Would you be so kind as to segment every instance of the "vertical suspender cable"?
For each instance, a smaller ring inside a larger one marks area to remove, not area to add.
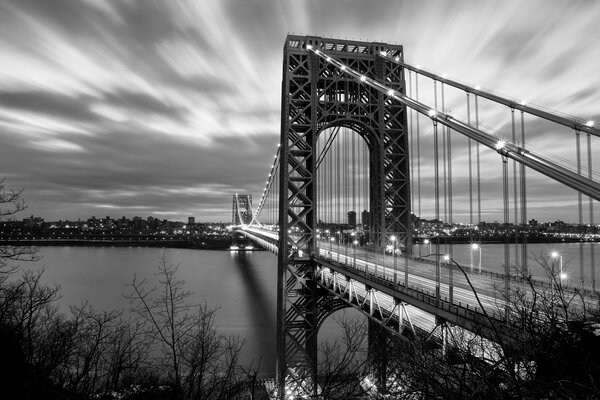
[[[363,206],[363,195],[361,181],[359,177],[362,177],[362,179],[365,179],[363,175],[364,171],[362,168],[362,164],[361,143],[362,145],[361,139],[357,137],[358,144],[357,151],[356,159],[354,161],[358,168],[358,172],[356,175],[357,180],[353,182],[353,187],[355,187],[357,192],[358,200],[357,208],[355,209],[356,213],[357,229],[358,227],[359,221],[363,224],[361,211]],[[357,187],[357,181],[359,185]]]
[[[411,183],[410,188],[416,188],[415,181],[415,160],[414,148],[413,119],[414,109],[406,107],[405,109],[407,109],[409,114],[409,121],[410,143],[410,175]],[[412,98],[412,72],[408,69],[409,83],[408,87],[409,93],[409,98]],[[415,208],[415,190],[411,190],[411,203],[412,213],[416,215]]]
[[[453,198],[452,175],[452,147],[450,127],[446,127],[447,145],[447,159],[448,167],[447,165],[448,173],[448,190],[447,194],[448,206],[448,222],[452,227],[453,223]],[[453,257],[453,245],[451,241],[450,246],[450,256]]]
[[[472,139],[468,137],[468,169],[469,191],[469,220],[471,227],[471,242],[473,239],[473,232],[472,228],[473,222],[473,196],[472,173]],[[470,102],[470,93],[466,91],[467,101],[467,124],[471,127]]]
[[[526,229],[525,233],[522,237],[521,244],[521,272],[526,278],[529,274],[528,268],[527,253],[528,232],[527,223],[527,203],[526,180],[526,170],[524,165],[520,163],[521,187],[521,227]],[[524,112],[521,110],[521,145],[524,150],[526,145],[525,140]]]
[[[358,139],[356,134],[353,134],[351,138],[352,140],[351,146],[352,150],[351,160],[352,168],[352,189],[351,193],[352,197],[352,210],[355,214],[354,224],[356,225],[358,213],[356,201],[357,194],[356,189],[357,175],[360,174],[360,164],[357,164],[356,141]],[[352,226],[353,231],[355,231],[356,226]]]
[[[323,177],[324,166],[321,164],[316,164],[316,170],[318,181],[318,206],[317,224],[319,225],[319,222],[325,220],[324,215],[325,205],[323,200],[324,190],[324,175]],[[324,137],[324,133],[322,133],[317,141],[317,153],[319,158],[321,158],[322,146],[322,138]],[[323,232],[320,232],[321,237]],[[322,224],[320,228],[322,231]]]
[[[481,221],[481,188],[480,165],[480,143],[475,141],[476,145],[476,149],[475,147],[476,155],[477,193],[477,223],[479,228]],[[479,122],[478,101],[478,97],[476,93],[474,97],[475,103],[475,128],[479,130]],[[479,236],[482,234],[479,232]]]
[[[442,160],[443,164],[443,187],[444,209],[444,219],[449,225],[451,230],[452,228],[452,222],[451,211],[449,214],[448,203],[448,177],[447,172],[449,160],[447,156],[447,127],[442,127],[442,150],[443,156]],[[449,263],[449,298],[450,304],[453,304],[453,266]],[[447,247],[445,250],[452,261],[453,258],[452,231],[450,232],[449,238],[449,242],[446,243]],[[444,82],[441,82],[441,102],[442,112],[445,112]]]
[[[447,187],[447,157],[446,147],[447,149],[446,141],[447,137],[446,132],[446,128],[444,125],[442,128],[442,137],[443,169],[443,187],[444,209],[444,220],[448,222],[448,210]],[[445,83],[441,82],[441,104],[442,112],[444,113],[446,112],[445,107],[444,84]]]
[[[329,165],[329,169],[327,178],[328,182],[329,190],[326,197],[328,204],[328,226],[331,234],[333,219],[333,203],[334,199],[333,192],[333,153],[331,150],[331,145],[327,150],[328,154],[327,155],[327,160]],[[330,237],[326,240],[330,241]]]
[[[507,227],[509,222],[509,217],[508,180],[508,159],[504,156],[502,156],[502,164],[503,186],[503,200],[504,222],[505,227]],[[509,237],[508,235],[505,235],[504,252],[504,280],[505,298],[508,299],[509,295],[509,270],[510,260]]]
[[[590,265],[591,269],[590,273],[590,277],[592,288],[594,292],[596,291],[595,284],[595,246],[592,244],[590,244]],[[588,177],[591,181],[592,177],[592,163],[591,140],[591,135],[589,132],[587,135],[587,145]],[[588,197],[589,211],[590,225],[593,230],[595,226],[594,219],[594,214],[593,201],[592,197]]]
[[[513,182],[514,216],[515,236],[514,240],[515,248],[515,267],[517,267],[519,263],[519,247],[518,242],[519,238],[518,219],[518,209],[517,176],[517,163],[514,159],[512,163],[513,175]],[[512,143],[516,143],[516,134],[514,108],[511,107],[512,133]]]
[[[420,146],[419,123],[419,113],[416,113],[416,135],[417,155],[416,153],[417,161],[417,191],[418,213],[418,217],[420,218],[422,217],[421,208],[421,188],[420,165]],[[419,74],[415,73],[415,97],[416,101],[419,101],[418,78],[418,75]]]
[[[579,130],[576,130],[576,142],[577,174],[581,176],[581,162],[580,139],[581,135]],[[584,255],[583,242],[580,241],[579,246],[580,275],[580,287],[583,287],[584,281]],[[578,218],[579,230],[581,230],[583,225],[582,198],[581,192],[578,192]],[[563,279],[559,276],[559,280]]]
[[[433,130],[434,152],[433,156],[434,166],[434,195],[436,230],[439,232],[439,191],[439,174],[438,159],[439,155],[438,142],[438,129],[436,120],[432,118],[433,124]],[[436,299],[439,303],[441,299],[440,286],[441,277],[440,264],[440,238],[437,234],[436,241],[436,252],[435,256],[436,268]]]
[[[338,202],[337,203],[337,226],[336,233],[339,232],[341,233],[341,223],[343,222],[342,213],[342,198],[341,187],[342,177],[339,175],[342,173],[341,164],[341,143],[340,134],[336,139],[336,153],[337,168],[336,172],[337,182],[337,190],[336,188]],[[338,233],[336,239],[338,247],[338,260],[339,262],[339,257],[341,237]],[[347,174],[345,170],[344,175]]]
[[[346,127],[344,134],[342,136],[344,141],[343,164],[345,166],[344,171],[344,205],[346,218],[345,222],[349,222],[347,217],[349,210],[349,186],[350,174],[354,174],[354,167],[352,162],[349,162],[350,155],[348,150],[349,146],[348,141],[350,132]]]
[[[371,215],[371,198],[370,185],[371,179],[370,174],[372,174],[370,160],[371,154],[368,150],[366,147],[363,153],[363,163],[365,174],[368,173],[363,181],[365,197],[365,210],[368,210],[366,215],[367,219],[366,223],[367,225],[367,242],[371,242],[371,235],[373,231],[372,224],[373,219]]]

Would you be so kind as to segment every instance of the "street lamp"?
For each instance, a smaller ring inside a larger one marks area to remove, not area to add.
[[[470,252],[471,259],[470,268],[472,273],[473,271],[473,252],[478,250],[479,251],[479,255],[478,272],[481,273],[481,263],[482,251],[481,246],[477,243],[472,243],[471,246],[471,252]]]
[[[358,240],[354,240],[353,243],[354,246],[353,250],[353,265],[355,269],[356,267],[356,247],[358,243]]]
[[[426,239],[422,242],[425,244],[429,246],[429,254],[433,253],[432,252],[431,249],[431,241],[428,239]]]
[[[390,238],[393,244],[393,259],[394,279],[394,284],[398,283],[397,282],[397,269],[396,250],[396,243],[397,239],[395,235],[390,236]]]
[[[563,257],[557,251],[553,251],[551,254],[552,258],[558,258],[559,260],[559,283],[562,283],[562,279],[566,279],[566,275],[563,271]],[[552,272],[553,278],[554,280],[554,269]]]
[[[332,258],[331,255],[332,249],[332,245],[335,240],[335,238],[334,237],[330,237],[329,240],[330,245],[329,247],[330,249],[329,254],[330,258]]]

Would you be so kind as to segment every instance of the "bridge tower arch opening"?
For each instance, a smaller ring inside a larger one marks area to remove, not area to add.
[[[316,173],[317,247],[321,249],[321,253],[335,247],[344,246],[355,250],[367,246],[373,245],[372,238],[372,205],[370,201],[370,195],[372,178],[370,174],[370,152],[368,144],[361,135],[352,128],[340,124],[325,129],[319,132],[316,144],[317,159],[316,164]]]
[[[280,224],[277,289],[277,382],[281,399],[283,397],[286,376],[289,366],[316,377],[318,321],[322,305],[329,295],[316,284],[318,240],[319,193],[317,168],[318,158],[317,145],[320,133],[339,126],[351,129],[362,137],[368,149],[369,180],[368,197],[370,216],[370,240],[377,247],[384,248],[390,235],[396,236],[399,245],[411,251],[409,167],[408,140],[406,107],[371,87],[309,50],[316,48],[350,68],[383,84],[395,91],[405,94],[404,70],[400,65],[391,61],[389,57],[403,60],[403,49],[400,45],[289,35],[284,46],[281,117],[279,215]]]

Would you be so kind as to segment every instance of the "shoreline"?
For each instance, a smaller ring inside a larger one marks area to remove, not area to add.
[[[187,240],[121,240],[111,240],[69,239],[46,239],[24,240],[6,240],[0,239],[0,246],[8,245],[11,246],[63,246],[86,247],[148,247],[196,249],[203,250],[208,250],[229,251],[231,243],[210,243]],[[255,248],[254,250],[263,250]]]

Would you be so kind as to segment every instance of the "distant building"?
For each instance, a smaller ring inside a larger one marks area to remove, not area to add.
[[[371,215],[369,211],[365,210],[363,210],[361,214],[361,222],[364,230],[365,229],[369,229],[371,225]]]
[[[529,221],[529,225],[533,227],[537,227],[539,226],[539,222],[535,219],[532,219]]]
[[[356,226],[356,212],[354,211],[349,211],[347,214],[348,221],[348,225],[350,225],[350,227],[355,228]]]
[[[195,224],[195,217],[188,217],[188,225]]]
[[[23,223],[25,227],[31,228],[36,227],[41,227],[44,222],[44,219],[40,217],[36,217],[32,216],[23,219]]]

